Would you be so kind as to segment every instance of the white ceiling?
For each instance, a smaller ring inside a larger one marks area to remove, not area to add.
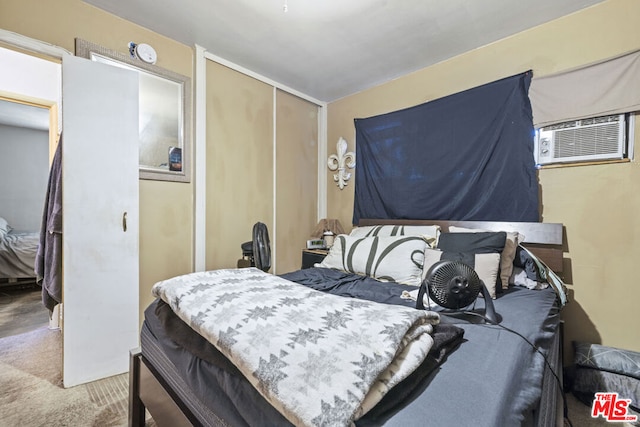
[[[180,0],[127,0],[84,0],[88,3],[190,46],[198,44],[211,53],[319,100],[329,102],[396,78],[532,27],[598,3],[604,0]],[[48,110],[0,100],[0,124],[47,130],[49,118]],[[140,44],[146,40],[130,40]]]
[[[329,102],[366,89],[603,1],[599,0],[179,0],[84,0],[88,3],[190,46],[197,44],[213,54],[321,101]],[[145,43],[145,40],[130,40],[136,43]]]

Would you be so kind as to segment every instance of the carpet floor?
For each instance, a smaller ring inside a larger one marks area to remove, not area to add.
[[[0,339],[0,414],[0,426],[127,426],[128,388],[128,375],[124,374],[98,381],[66,389],[62,387],[61,364],[61,334],[59,330],[50,330],[46,326],[30,332]]]
[[[42,305],[41,290],[40,286],[34,285],[23,286],[0,286],[0,338],[28,332],[41,327],[49,323],[49,311]]]
[[[48,329],[49,313],[42,305],[39,287],[0,287],[0,427],[29,426],[100,426],[126,426],[128,415],[128,373],[66,389],[62,386],[62,339],[60,329]],[[147,420],[147,427],[155,426],[154,420]]]

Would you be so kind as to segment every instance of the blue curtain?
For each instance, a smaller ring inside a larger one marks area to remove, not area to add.
[[[406,109],[364,119],[355,119],[356,137],[356,149],[355,196],[353,221],[356,225],[360,218],[398,219],[469,220],[515,221],[539,221],[538,185],[533,153],[534,130],[528,93],[532,72],[527,72]]]

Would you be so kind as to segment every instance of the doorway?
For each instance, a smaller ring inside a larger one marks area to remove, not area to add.
[[[3,167],[0,171],[1,180],[0,189],[0,217],[6,219],[13,235],[5,241],[14,258],[3,274],[6,284],[2,293],[0,310],[2,317],[1,336],[25,336],[39,329],[52,329],[51,334],[60,338],[58,309],[52,314],[42,305],[41,288],[35,282],[35,258],[51,160],[55,151],[59,128],[58,107],[61,97],[61,65],[57,62],[43,59],[9,49],[0,48],[0,61],[3,65],[0,70],[0,143],[3,147]],[[63,359],[60,351],[59,360]]]
[[[10,60],[0,59],[0,91],[33,95],[32,90],[41,87],[44,81],[52,81],[57,95],[45,99],[60,99],[63,90],[66,96],[59,115],[64,116],[64,141],[60,143],[62,161],[60,185],[65,188],[59,205],[64,213],[59,238],[62,242],[62,295],[64,302],[62,332],[62,362],[64,388],[126,372],[129,365],[129,351],[139,345],[138,200],[138,77],[134,72],[76,57],[63,49],[0,29],[0,40],[18,49],[36,52],[38,57],[9,50]],[[27,62],[34,60],[56,64],[57,70],[44,76],[36,72],[42,79],[35,78],[25,84],[25,70],[20,68],[20,61]],[[58,59],[60,63],[42,60],[41,55]]]
[[[0,145],[3,155],[3,164],[0,170],[0,223],[4,225],[0,233],[0,337],[4,337],[29,332],[40,327],[58,328],[58,317],[49,316],[49,311],[42,305],[41,289],[36,282],[34,267],[49,170],[50,148],[50,122],[54,122],[51,134],[56,135],[57,121],[51,119],[55,112],[51,105],[54,101],[36,102],[14,95],[9,99],[6,94],[0,97]]]

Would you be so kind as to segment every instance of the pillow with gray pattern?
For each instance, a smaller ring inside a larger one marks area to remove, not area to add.
[[[369,237],[355,237],[343,234],[337,236],[328,254],[321,263],[315,265],[318,267],[331,268],[367,276],[383,281],[391,281],[408,285],[419,286],[422,281],[422,268],[424,261],[424,253],[428,245],[427,240],[421,236],[391,236]]]

